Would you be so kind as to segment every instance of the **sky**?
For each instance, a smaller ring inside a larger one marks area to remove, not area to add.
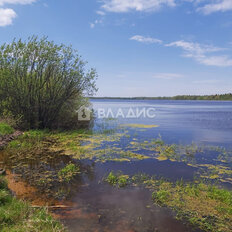
[[[96,68],[98,75],[97,86],[99,90],[96,96],[126,97],[145,96],[149,97],[183,95],[181,94],[196,95],[215,94],[232,92],[232,0],[0,0],[0,44],[11,42],[15,38],[27,39],[31,35],[46,36],[57,43],[70,44],[77,49],[84,60],[88,61],[88,67]]]

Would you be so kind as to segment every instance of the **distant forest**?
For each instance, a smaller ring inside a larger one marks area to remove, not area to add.
[[[180,95],[172,97],[133,97],[129,98],[123,97],[93,97],[90,99],[118,99],[135,100],[204,100],[221,101],[232,101],[232,93],[228,93],[230,94],[225,94],[207,95]]]

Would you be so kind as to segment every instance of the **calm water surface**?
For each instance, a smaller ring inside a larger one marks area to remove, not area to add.
[[[116,162],[108,161],[104,163],[87,160],[78,161],[91,168],[91,172],[84,175],[70,189],[71,193],[69,201],[69,207],[53,209],[53,211],[72,232],[153,232],[157,231],[164,232],[181,232],[200,231],[189,227],[187,223],[176,220],[173,212],[167,209],[156,206],[152,203],[150,191],[143,188],[136,187],[128,187],[121,189],[114,188],[110,186],[102,181],[112,170],[116,172],[120,170],[124,173],[130,175],[137,173],[146,173],[150,175],[155,175],[167,178],[173,181],[180,179],[187,181],[192,181],[196,173],[197,169],[188,165],[184,162],[160,161],[153,159],[145,159],[145,160],[129,162]],[[190,144],[193,142],[200,145],[221,146],[232,149],[232,102],[192,101],[118,100],[91,100],[95,111],[101,108],[110,109],[115,113],[120,107],[125,113],[130,109],[155,108],[156,118],[143,118],[131,119],[119,118],[115,120],[96,119],[95,130],[99,130],[103,124],[105,129],[124,124],[135,124],[158,125],[157,128],[144,129],[128,128],[129,137],[123,137],[116,143],[112,143],[112,146],[117,146],[126,149],[128,144],[135,139],[142,142],[151,140],[161,135],[165,143]],[[205,158],[201,153],[196,158],[202,162],[213,163],[215,154],[212,153]],[[65,164],[69,162],[70,158],[61,160]],[[55,168],[53,163],[50,168]],[[146,150],[141,152],[146,154]]]
[[[92,100],[93,108],[96,110],[100,108],[104,108],[107,109],[112,108],[114,113],[121,107],[126,113],[130,108],[134,109],[151,108],[155,108],[156,118],[148,118],[128,119],[120,118],[116,121],[120,123],[134,123],[151,125],[153,124],[160,126],[154,130],[150,130],[145,133],[141,133],[144,139],[154,137],[159,134],[161,134],[164,140],[169,143],[183,143],[188,144],[192,142],[208,144],[220,146],[232,147],[232,102],[206,101],[183,101],[149,100]]]
[[[94,174],[92,180],[86,179],[87,186],[81,187],[81,191],[76,194],[72,199],[78,205],[67,212],[59,211],[60,215],[68,214],[64,220],[70,231],[105,231],[122,232],[126,231],[143,232],[158,231],[162,232],[171,231],[181,232],[194,231],[199,231],[191,228],[183,222],[177,221],[174,216],[173,212],[167,209],[158,207],[152,204],[150,191],[140,188],[132,188],[119,189],[113,188],[103,183],[99,184],[103,177],[111,171],[122,171],[126,174],[132,175],[139,172],[151,175],[156,174],[174,181],[181,178],[188,180],[193,180],[196,169],[180,162],[163,161],[159,161],[153,159],[131,162],[116,162],[96,163],[94,167]],[[227,148],[232,148],[232,102],[192,101],[187,101],[119,100],[91,100],[95,111],[104,108],[107,112],[110,108],[115,115],[119,107],[126,113],[129,109],[144,108],[155,108],[156,118],[145,118],[131,119],[119,118],[114,122],[117,124],[135,124],[158,125],[159,127],[146,130],[142,130],[128,129],[130,134],[130,138],[122,138],[117,146],[125,147],[136,135],[136,139],[140,141],[150,140],[160,135],[166,143],[189,144],[193,142],[199,144],[218,146],[223,146]],[[97,119],[95,129],[98,130],[98,124],[104,123],[104,119]]]

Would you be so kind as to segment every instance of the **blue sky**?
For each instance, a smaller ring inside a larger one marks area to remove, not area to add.
[[[99,75],[97,83],[99,90],[96,96],[170,96],[182,94],[211,94],[232,92],[232,0],[0,0],[0,43],[9,42],[14,38],[26,38],[32,35],[46,36],[58,43],[72,44],[77,49],[84,59],[89,62],[89,66],[97,69]]]

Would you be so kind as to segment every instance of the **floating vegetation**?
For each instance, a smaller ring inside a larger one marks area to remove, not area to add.
[[[178,162],[183,162],[190,166],[197,168],[197,176],[203,179],[215,180],[232,184],[232,173],[231,169],[232,161],[232,153],[220,147],[212,147],[200,146],[193,143],[189,145],[173,144],[166,144],[160,135],[156,139],[141,141],[133,136],[126,129],[122,130],[120,129],[112,133],[106,134],[102,133],[82,130],[70,132],[62,132],[36,131],[38,130],[26,132],[16,140],[10,142],[6,150],[12,160],[17,156],[16,160],[41,160],[41,155],[50,153],[48,157],[53,156],[58,154],[67,155],[78,160],[87,159],[97,162],[115,161],[116,162],[129,162],[137,160],[142,160],[152,158],[160,161],[164,161],[168,160]],[[211,158],[211,154],[214,154],[214,159]],[[39,181],[41,183],[47,179]],[[46,160],[48,158],[42,158]]]
[[[124,127],[136,128],[147,129],[156,128],[159,126],[157,125],[153,125],[139,124],[122,124],[119,126]]]
[[[74,159],[70,156],[64,155],[62,148],[56,150],[52,150],[53,146],[60,142],[57,140],[64,137],[61,133],[51,133],[48,131],[30,131],[26,132],[15,140],[9,143],[5,150],[1,152],[0,160],[6,168],[8,168],[14,172],[17,176],[38,189],[38,191],[45,193],[47,197],[58,197],[62,195],[62,199],[68,198],[71,193],[70,190],[70,186],[76,182],[76,184],[81,184],[83,175],[87,172],[92,171],[90,165],[82,165],[80,161]],[[70,138],[72,135],[74,140],[82,133],[81,131],[70,134]],[[83,133],[84,138],[87,133]],[[63,194],[55,194],[61,192]]]
[[[58,172],[58,176],[61,182],[63,181],[70,182],[76,175],[80,173],[80,167],[74,164],[70,163],[67,165]]]
[[[160,135],[154,139],[141,139],[136,132],[140,129],[149,129],[149,127],[143,128],[134,125],[131,127],[137,129],[131,133],[128,126],[122,126],[117,130],[103,126],[101,132],[97,132],[80,130],[71,132],[54,132],[34,130],[26,132],[13,141],[12,140],[1,154],[0,160],[6,167],[10,167],[14,172],[29,183],[45,193],[47,196],[51,196],[57,199],[66,199],[81,185],[85,175],[91,175],[94,168],[90,165],[81,164],[86,160],[91,161],[91,163],[112,161],[117,162],[130,162],[148,159],[155,159],[161,162],[171,161],[176,162],[181,162],[196,168],[196,176],[203,180],[209,180],[216,183],[221,182],[232,184],[232,172],[231,168],[232,158],[232,152],[220,147],[199,146],[193,143],[189,145],[175,144],[169,144],[164,141]],[[151,189],[154,202],[162,206],[166,206],[176,210],[178,217],[182,219],[187,218],[191,224],[197,225],[202,229],[208,231],[220,231],[227,232],[231,221],[231,192],[219,188],[212,185],[201,183],[194,183],[190,184],[181,182],[175,183],[146,175],[135,175],[131,177],[120,172],[110,172],[104,180],[108,183],[119,188],[132,185],[139,185]]]
[[[105,180],[107,182],[111,185],[116,186],[120,188],[125,187],[127,185],[128,185],[129,176],[128,175],[124,175],[121,173],[120,172],[116,174],[112,172],[111,171]]]
[[[193,143],[190,145],[166,144],[162,139],[160,135],[158,138],[150,141],[145,141],[141,142],[137,141],[131,141],[129,146],[128,146],[130,150],[136,151],[136,153],[143,153],[146,151],[147,156],[158,160],[163,161],[168,160],[178,162],[183,162],[190,166],[197,168],[198,170],[197,176],[205,179],[218,180],[222,182],[226,182],[232,184],[232,172],[231,168],[232,164],[232,153],[222,148],[214,147],[199,146]],[[218,158],[213,159],[211,158],[211,153]]]
[[[119,172],[117,175],[111,172],[105,180],[110,184],[114,186],[123,187],[129,184],[136,186],[143,186],[150,189],[152,193],[152,199],[157,205],[168,207],[172,209],[177,213],[176,217],[179,219],[187,219],[189,223],[205,231],[217,232],[220,231],[227,232],[231,231],[232,217],[232,192],[228,190],[222,189],[212,185],[201,182],[199,183],[185,183],[182,181],[178,181],[175,183],[163,179],[159,179],[153,176],[152,177],[145,174],[139,174],[129,177]],[[123,185],[119,186],[122,181]]]
[[[224,182],[231,183],[232,185],[232,171],[231,167],[227,167],[222,165],[204,164],[199,164],[195,166],[201,169],[201,175],[200,173],[201,178],[215,180],[221,180],[219,181]]]

